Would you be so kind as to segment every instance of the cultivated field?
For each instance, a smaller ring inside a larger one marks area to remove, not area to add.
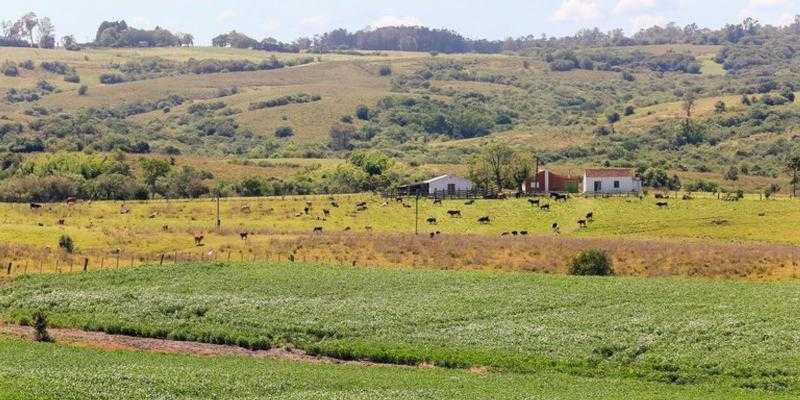
[[[550,372],[604,379],[634,380],[672,384],[671,388],[697,394],[695,385],[712,385],[724,392],[744,388],[749,395],[797,395],[800,388],[799,354],[796,347],[797,282],[770,284],[704,280],[570,277],[535,274],[372,269],[288,264],[236,264],[216,263],[144,268],[83,274],[31,276],[17,279],[0,290],[0,318],[8,322],[29,323],[33,310],[45,310],[52,325],[128,335],[233,344],[254,349],[289,346],[311,354],[405,365],[429,364],[445,368],[479,369],[499,373],[521,373],[534,379]],[[247,363],[241,360],[218,360],[213,363]],[[63,349],[54,354],[70,353],[77,350]],[[435,372],[426,379],[434,379],[444,372]]]

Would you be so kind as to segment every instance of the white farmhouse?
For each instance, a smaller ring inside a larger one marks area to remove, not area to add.
[[[610,168],[606,169],[586,169],[583,181],[583,192],[586,194],[604,194],[627,193],[637,193],[641,191],[642,187],[641,181],[637,179],[631,169]]]
[[[402,187],[398,189],[404,193],[410,195],[456,195],[463,192],[472,190],[474,185],[471,181],[457,176],[449,175],[442,175],[427,180]]]

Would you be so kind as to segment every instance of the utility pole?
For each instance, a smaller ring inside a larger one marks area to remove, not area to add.
[[[221,228],[220,207],[220,192],[221,191],[217,190],[216,207],[216,226],[218,230]]]

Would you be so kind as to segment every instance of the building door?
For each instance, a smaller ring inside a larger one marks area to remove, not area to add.
[[[448,195],[452,195],[451,196],[456,194],[456,188],[455,184],[449,184],[448,183],[447,188]]]
[[[602,191],[602,182],[600,181],[594,181],[594,190],[595,192],[599,192]]]

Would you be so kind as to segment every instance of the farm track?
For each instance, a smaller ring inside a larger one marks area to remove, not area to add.
[[[139,337],[135,336],[110,334],[99,332],[74,329],[60,329],[52,328],[47,330],[55,341],[75,345],[108,350],[144,351],[158,353],[184,354],[209,357],[214,356],[232,356],[277,359],[300,362],[332,364],[343,364],[365,366],[385,366],[399,367],[399,365],[364,361],[339,359],[331,357],[311,355],[299,349],[272,348],[267,350],[253,350],[231,345],[212,344],[199,342]],[[7,324],[0,322],[0,333],[24,339],[32,340],[34,329],[27,326]]]

